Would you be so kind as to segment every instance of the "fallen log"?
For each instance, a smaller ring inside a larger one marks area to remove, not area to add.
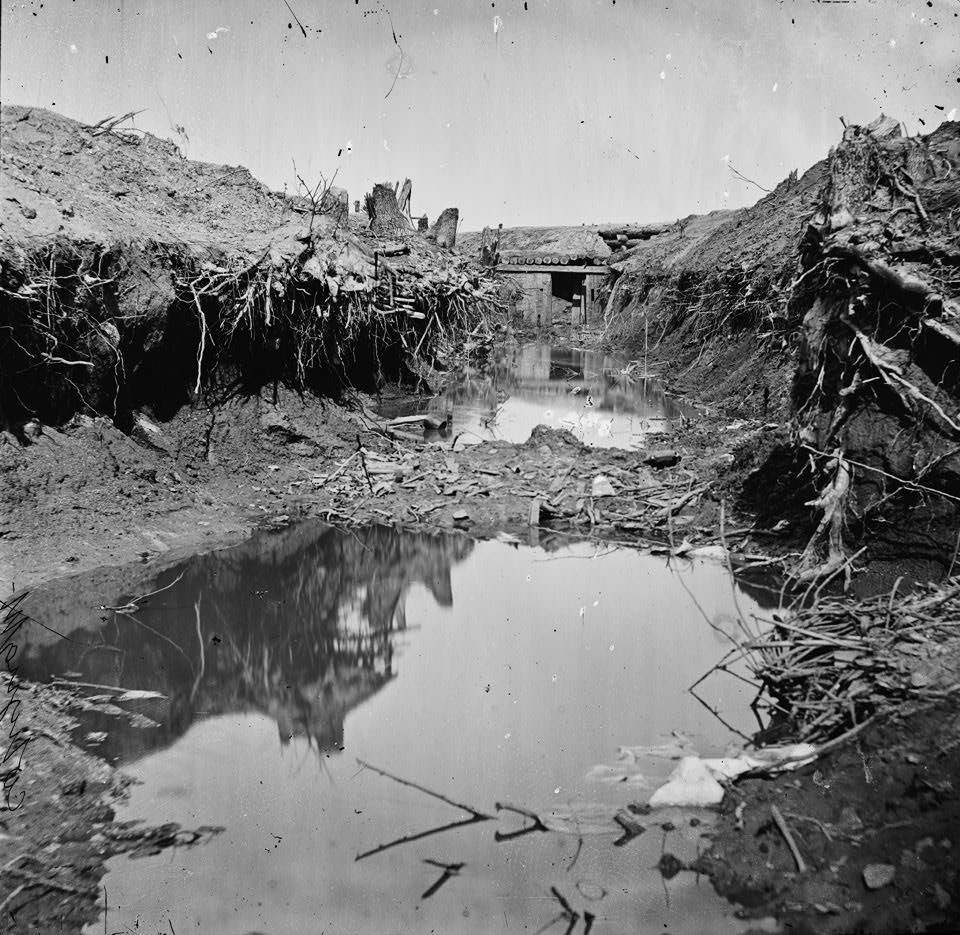
[[[387,426],[391,428],[420,423],[424,424],[427,428],[438,430],[445,426],[449,420],[445,417],[441,417],[428,413],[393,418],[387,422]]]
[[[598,235],[605,240],[617,240],[621,235],[628,239],[646,239],[667,232],[673,227],[673,223],[651,223],[649,224],[634,224],[604,225],[598,228]]]

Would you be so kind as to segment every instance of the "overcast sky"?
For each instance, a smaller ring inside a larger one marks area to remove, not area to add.
[[[37,0],[2,4],[2,101],[43,106],[88,122],[138,109],[137,126],[177,140],[190,158],[247,166],[271,187],[295,186],[292,161],[309,180],[335,172],[354,200],[378,180],[413,178],[413,210],[434,216],[447,205],[459,205],[465,227],[664,219],[754,202],[761,191],[735,179],[725,160],[765,187],[823,157],[842,131],[838,116],[865,123],[882,111],[902,119],[911,133],[932,129],[960,107],[960,0],[659,0],[456,0],[288,0],[155,0]]]

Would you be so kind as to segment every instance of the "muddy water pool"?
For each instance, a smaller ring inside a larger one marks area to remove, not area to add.
[[[541,342],[509,346],[497,352],[491,364],[480,372],[469,369],[448,375],[438,395],[387,402],[380,409],[381,414],[390,417],[429,413],[448,421],[442,433],[433,433],[432,438],[455,440],[458,447],[487,440],[505,440],[516,444],[526,441],[536,424],[569,430],[581,441],[592,446],[632,449],[644,446],[650,437],[668,434],[675,421],[694,414],[693,410],[668,397],[657,380],[638,377],[622,359],[595,351],[559,348]]]
[[[412,534],[379,528],[345,532],[310,523],[184,562],[144,582],[141,593],[166,586],[133,615],[111,614],[101,627],[31,651],[24,674],[160,693],[123,704],[150,721],[86,714],[79,733],[136,781],[118,819],[224,828],[206,844],[139,859],[113,858],[106,879],[109,931],[235,933],[536,932],[561,913],[553,886],[596,932],[733,932],[745,927],[705,881],[685,872],[666,880],[654,869],[664,849],[687,861],[695,857],[710,813],[669,810],[636,817],[647,831],[621,846],[614,814],[631,802],[643,803],[676,764],[660,757],[618,760],[620,745],[683,744],[701,753],[720,753],[739,738],[685,690],[725,652],[734,596],[724,568],[708,564],[669,565],[658,557],[582,544],[551,550],[504,542]],[[758,726],[749,709],[750,687],[718,674],[700,688],[730,727],[749,733]],[[470,822],[471,813],[358,764],[359,759],[491,817]],[[535,812],[550,830],[520,833],[531,821],[496,804],[507,803]],[[463,864],[437,888],[443,865]],[[758,605],[740,591],[739,604],[747,614]],[[562,918],[545,931],[564,932],[568,923]]]

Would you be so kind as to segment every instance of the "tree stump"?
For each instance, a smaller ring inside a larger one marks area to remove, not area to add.
[[[502,226],[501,224],[495,233],[489,227],[485,227],[482,232],[481,239],[481,264],[486,267],[496,267],[500,262],[500,241]]]
[[[412,221],[411,211],[412,181],[407,177],[401,187],[398,199],[398,207],[400,212]]]
[[[428,240],[435,242],[441,247],[451,249],[455,246],[457,230],[459,219],[459,209],[455,208],[445,208],[426,236]]]
[[[374,185],[373,191],[365,196],[366,207],[371,230],[378,236],[394,236],[410,231],[410,222],[401,212],[398,205],[396,191],[389,183],[378,183]]]

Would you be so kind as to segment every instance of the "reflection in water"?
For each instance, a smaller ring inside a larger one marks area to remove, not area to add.
[[[670,432],[670,421],[692,413],[667,397],[656,380],[633,377],[623,361],[600,352],[555,348],[545,344],[530,344],[506,348],[493,364],[481,371],[468,367],[451,375],[437,398],[408,400],[383,405],[381,412],[389,417],[431,411],[449,420],[442,437],[460,436],[460,444],[499,439],[522,444],[537,424],[570,430],[584,443],[597,447],[635,448],[643,445],[648,435]]]
[[[722,753],[733,735],[684,690],[726,651],[727,641],[701,618],[695,602],[712,618],[733,611],[729,579],[717,565],[670,567],[657,557],[578,545],[556,551],[372,529],[346,533],[309,524],[183,563],[135,589],[141,593],[175,582],[132,616],[115,615],[96,630],[71,634],[89,647],[77,655],[75,642],[35,648],[29,660],[33,678],[71,672],[77,681],[162,692],[167,700],[131,702],[162,726],[143,730],[122,718],[100,717],[108,751],[136,781],[119,819],[225,827],[208,845],[137,860],[113,858],[107,877],[111,931],[242,933],[491,932],[537,932],[561,911],[553,887],[584,920],[587,910],[596,916],[595,932],[738,932],[744,927],[705,882],[683,873],[666,882],[655,869],[664,848],[685,861],[695,858],[709,816],[670,811],[636,819],[648,832],[625,839],[612,816],[631,802],[644,800],[674,767],[670,760],[638,758],[627,783],[606,782],[595,767],[615,760],[619,744],[660,745],[679,731],[702,754]],[[750,689],[731,677],[707,688],[710,703],[737,729],[751,730]],[[745,614],[758,608],[741,592]]]
[[[100,755],[123,762],[149,748],[169,743],[184,733],[201,712],[205,716],[248,710],[260,711],[276,722],[282,743],[299,736],[323,751],[342,747],[344,715],[394,676],[393,640],[406,628],[404,598],[412,582],[424,583],[440,606],[451,605],[450,566],[470,553],[472,543],[466,539],[397,534],[379,526],[346,535],[317,523],[306,523],[284,533],[263,533],[240,547],[193,558],[144,583],[143,593],[167,587],[134,615],[115,614],[97,633],[74,632],[72,639],[87,646],[78,660],[75,645],[63,640],[45,647],[27,661],[25,675],[39,680],[73,670],[73,677],[92,684],[144,688],[164,694],[167,701],[142,703],[139,711],[160,722],[159,729],[120,728],[110,719],[85,717],[84,727],[97,731],[111,727]]]

